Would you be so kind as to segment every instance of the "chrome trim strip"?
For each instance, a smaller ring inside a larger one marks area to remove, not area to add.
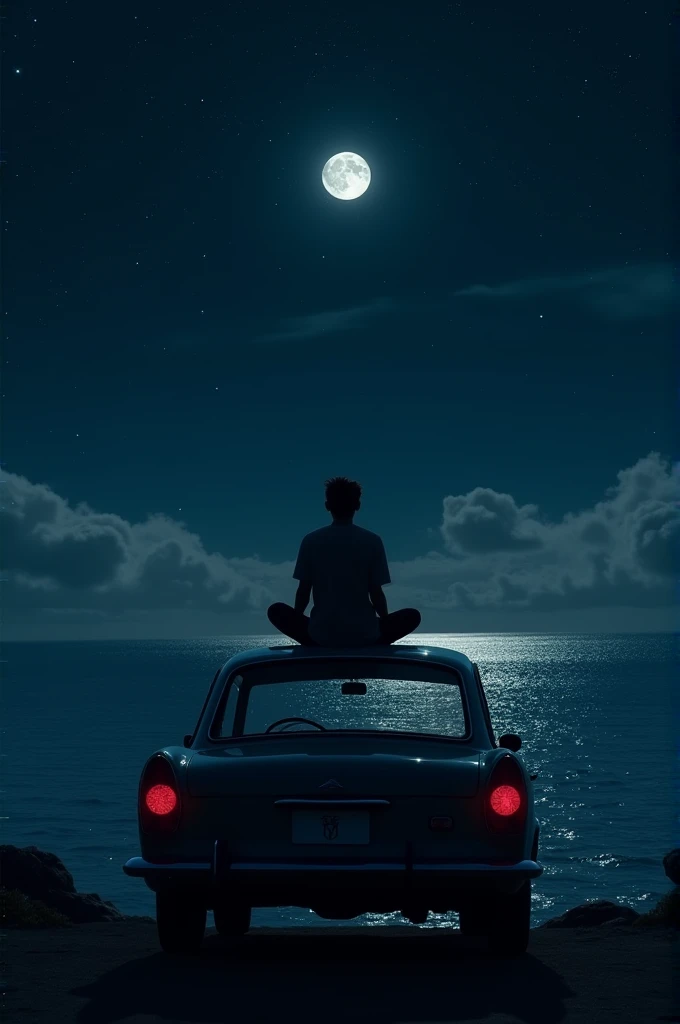
[[[373,862],[354,864],[267,862],[246,862],[232,862],[227,871],[254,872],[337,872],[346,873],[369,872],[407,872],[406,863],[393,862],[381,863]],[[512,864],[462,863],[415,863],[408,868],[415,872],[426,871],[465,875],[477,874],[490,875],[496,874],[517,875],[534,878],[543,873],[543,865],[529,859]],[[130,876],[142,876],[146,874],[181,872],[211,873],[213,866],[210,862],[175,862],[163,864],[150,862],[141,857],[133,857],[126,862],[122,870]]]
[[[413,871],[435,871],[442,870],[454,873],[519,874],[529,877],[538,877],[544,870],[540,863],[530,860],[525,860],[509,864],[467,863],[447,863],[443,864],[431,863],[413,863]]]
[[[405,872],[406,868],[403,863],[373,863],[351,864],[305,863],[233,862],[230,866],[230,871],[257,872],[279,871],[286,872],[305,872],[309,871],[318,872],[373,872],[378,871]]]
[[[364,799],[338,798],[329,797],[325,798],[304,799],[284,798],[273,801],[275,806],[302,807],[357,807],[361,808],[380,807],[386,807],[390,806],[390,801],[386,799]]]
[[[306,871],[365,872],[383,871],[406,872],[407,868],[406,864],[397,862],[379,863],[372,862],[355,864],[304,863],[234,862],[230,866],[230,871],[263,871],[302,872]],[[500,865],[481,863],[415,863],[408,869],[415,871],[439,871],[455,874],[467,875],[474,874],[519,874],[528,877],[536,877],[542,873],[543,867],[535,861],[525,860],[514,864]]]

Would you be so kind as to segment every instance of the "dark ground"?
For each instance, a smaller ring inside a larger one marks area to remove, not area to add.
[[[255,929],[231,946],[209,931],[200,955],[170,957],[159,951],[154,924],[135,920],[55,929],[10,931],[3,934],[2,976],[5,984],[3,1024],[138,1024],[295,1022],[301,1024],[512,1024],[654,1024],[658,1021],[680,1020],[680,1004],[671,1004],[672,963],[677,962],[678,942],[667,929],[614,926],[586,929],[533,930],[528,954],[516,960],[496,960],[458,934],[408,928],[352,929]]]

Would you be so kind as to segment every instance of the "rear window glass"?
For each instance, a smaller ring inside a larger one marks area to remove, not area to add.
[[[436,666],[348,660],[341,664],[308,661],[294,665],[258,665],[232,677],[219,707],[212,735],[219,737],[261,735],[269,730],[275,735],[305,732],[322,733],[314,724],[333,731],[401,732],[436,735],[457,739],[465,738],[468,732],[465,700],[460,677],[456,671]]]

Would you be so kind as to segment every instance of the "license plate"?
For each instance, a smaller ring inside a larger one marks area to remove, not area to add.
[[[301,810],[292,812],[292,842],[296,844],[341,845],[364,845],[369,843],[369,812]]]

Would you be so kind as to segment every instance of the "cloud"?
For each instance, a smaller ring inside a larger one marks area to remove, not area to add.
[[[314,313],[306,316],[287,318],[283,320],[279,330],[259,336],[254,340],[261,342],[300,341],[362,327],[374,317],[392,311],[395,307],[393,300],[387,297],[381,297],[363,305],[337,310]]]
[[[464,495],[445,497],[440,531],[446,548],[456,559],[457,578],[441,597],[442,606],[470,608],[530,608],[547,610],[611,606],[656,606],[672,604],[680,554],[680,477],[658,453],[652,453],[618,474],[618,481],[593,508],[565,515],[561,521],[553,523],[540,519],[536,505],[519,506],[511,496],[479,487]]]
[[[594,506],[566,514],[557,522],[546,519],[535,504],[520,504],[512,495],[479,486],[464,494],[443,497],[439,532],[442,548],[404,562],[391,562],[390,607],[417,606],[423,611],[423,628],[453,628],[484,629],[537,628],[529,613],[553,613],[553,626],[578,612],[604,623],[598,612],[637,609],[626,621],[661,622],[661,611],[673,608],[680,550],[680,474],[654,451],[617,474],[616,482]],[[74,507],[45,484],[35,484],[20,475],[5,475],[2,512],[5,624],[16,625],[25,639],[39,638],[41,630],[61,636],[111,635],[112,623],[122,635],[204,635],[211,632],[271,633],[264,611],[271,601],[293,599],[292,559],[270,564],[256,557],[231,557],[206,550],[199,537],[182,523],[158,514],[136,524],[114,514],[97,512],[84,503]]]
[[[518,300],[535,297],[555,297],[563,293],[571,293],[577,301],[608,319],[634,319],[662,315],[670,311],[679,301],[672,266],[664,263],[597,270],[589,273],[528,278],[495,285],[477,284],[454,291],[454,297],[494,300]]]
[[[445,498],[441,531],[447,550],[457,555],[467,552],[481,553],[518,550],[539,547],[542,542],[541,526],[532,518],[537,509],[533,504],[519,507],[510,495],[496,492],[488,488],[479,487],[463,496],[449,496]]]
[[[57,606],[116,614],[131,609],[189,608],[219,611],[258,607],[264,588],[257,580],[245,576],[219,553],[208,553],[197,536],[189,532],[183,524],[162,515],[152,516],[144,522],[133,524],[116,515],[97,512],[84,503],[73,508],[45,484],[34,484],[19,475],[6,474],[3,483],[4,504],[2,508],[4,570],[9,573],[13,604],[47,607]]]
[[[292,342],[310,340],[364,327],[376,318],[390,314],[416,314],[420,323],[436,313],[463,314],[463,299],[469,312],[471,301],[494,304],[521,303],[531,299],[542,299],[546,302],[568,302],[570,309],[584,310],[605,320],[621,322],[662,316],[680,306],[680,293],[676,286],[673,267],[669,264],[653,264],[607,268],[576,274],[555,275],[527,278],[496,284],[475,284],[460,288],[451,294],[425,300],[416,294],[377,298],[370,302],[348,308],[312,313],[304,316],[284,318],[274,330],[260,334],[253,341],[260,343]]]

